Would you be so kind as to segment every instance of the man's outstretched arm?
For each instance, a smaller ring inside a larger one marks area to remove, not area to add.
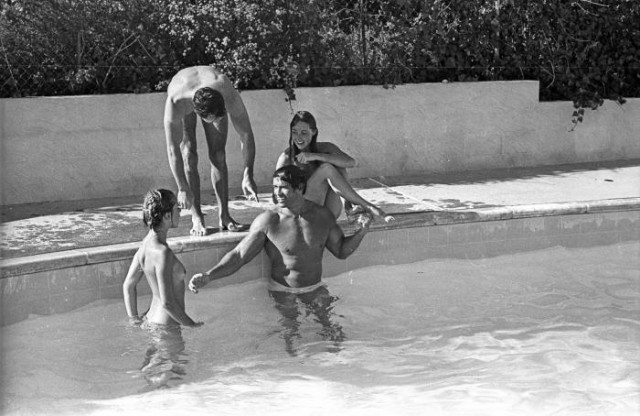
[[[230,275],[236,272],[244,265],[251,261],[262,249],[267,240],[266,227],[266,223],[269,217],[264,212],[255,219],[250,228],[248,235],[244,237],[236,247],[229,252],[212,268],[206,272],[195,274],[191,279],[189,283],[189,288],[193,293],[198,293],[198,289],[204,286],[210,282]]]

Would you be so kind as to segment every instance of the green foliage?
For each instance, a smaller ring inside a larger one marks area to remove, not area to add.
[[[293,100],[298,86],[379,85],[390,86],[402,83],[532,79],[541,81],[541,100],[574,100],[574,123],[581,122],[585,108],[597,108],[606,98],[624,102],[623,97],[640,96],[640,1],[631,0],[357,0],[5,0],[0,15],[0,96],[52,95],[162,91],[178,68],[194,65],[213,65],[225,71],[240,89],[284,88]]]

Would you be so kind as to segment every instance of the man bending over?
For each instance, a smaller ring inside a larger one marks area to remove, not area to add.
[[[231,218],[228,208],[228,174],[225,149],[228,131],[228,113],[235,129],[240,138],[244,164],[242,188],[246,197],[257,201],[256,186],[253,177],[253,171],[255,156],[255,142],[248,114],[240,95],[226,75],[209,66],[196,66],[180,70],[172,79],[168,87],[164,115],[164,126],[170,166],[178,187],[178,204],[181,209],[191,209],[193,227],[190,234],[201,236],[207,234],[201,204],[196,135],[196,121],[200,118],[205,134],[208,150],[208,156],[211,166],[211,177],[216,197],[219,213],[219,226],[221,230],[239,231],[242,227]]]

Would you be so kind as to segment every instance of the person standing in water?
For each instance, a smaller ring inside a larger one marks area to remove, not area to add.
[[[184,280],[186,269],[167,244],[167,236],[169,228],[176,228],[180,220],[180,211],[175,194],[167,189],[150,190],[145,196],[143,204],[143,221],[149,230],[140,247],[135,254],[123,284],[124,303],[130,320],[136,323],[145,322],[152,325],[171,326],[181,325],[195,327],[202,325],[188,316],[185,309],[185,284]],[[137,297],[137,285],[144,274],[152,291],[152,298],[149,310],[140,316],[138,312]]]
[[[239,136],[244,162],[242,189],[248,199],[257,201],[257,190],[253,175],[255,155],[255,142],[248,113],[238,91],[234,87],[227,76],[210,66],[196,66],[180,70],[172,79],[168,86],[164,114],[164,126],[170,167],[178,187],[178,204],[181,209],[191,209],[193,227],[190,234],[201,236],[207,232],[201,206],[201,202],[196,135],[196,123],[199,116],[203,127],[208,148],[208,157],[211,167],[211,178],[215,193],[219,212],[219,226],[221,230],[239,231],[245,228],[231,218],[228,208],[228,171],[226,161],[226,144],[228,132],[228,114],[235,129]]]
[[[304,194],[305,198],[317,204],[326,206],[332,213],[336,219],[340,216],[343,206],[340,196],[345,199],[345,206],[348,217],[364,211],[386,222],[394,221],[394,217],[386,214],[383,210],[360,196],[351,186],[348,182],[346,169],[356,167],[356,161],[337,146],[330,142],[317,142],[318,130],[315,118],[309,111],[297,111],[290,124],[289,146],[280,156],[277,162],[276,168],[288,165],[294,165],[300,168],[306,173],[308,178],[306,190]]]
[[[324,333],[334,343],[339,344],[344,338],[341,327],[330,320],[331,304],[337,299],[329,294],[322,279],[322,261],[325,248],[337,258],[346,259],[356,251],[369,229],[371,218],[368,214],[361,214],[358,219],[359,227],[351,236],[345,236],[330,209],[304,198],[307,176],[299,167],[288,165],[277,169],[273,176],[273,201],[276,206],[258,215],[251,225],[248,234],[209,271],[196,274],[190,280],[189,289],[195,293],[211,281],[233,274],[250,261],[264,249],[271,263],[271,270],[267,286],[271,297],[275,300],[277,309],[282,313],[285,330],[284,337],[289,353],[293,354],[292,342],[297,335],[299,313],[295,305],[299,299],[308,310],[315,314],[323,327]]]

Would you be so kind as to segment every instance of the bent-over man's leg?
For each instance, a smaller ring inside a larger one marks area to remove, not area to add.
[[[197,117],[194,113],[190,113],[183,118],[183,138],[180,147],[182,155],[185,173],[186,178],[193,197],[193,204],[191,208],[192,222],[191,234],[200,236],[206,234],[206,230],[203,214],[201,208],[200,180],[198,169],[198,156],[197,151],[196,128]]]
[[[228,130],[228,117],[225,116],[215,123],[202,123],[205,133],[208,149],[208,155],[211,167],[211,178],[217,202],[219,213],[219,226],[221,230],[239,231],[245,228],[233,220],[230,215],[228,207],[229,196],[228,185],[228,172],[226,160],[226,146]]]

